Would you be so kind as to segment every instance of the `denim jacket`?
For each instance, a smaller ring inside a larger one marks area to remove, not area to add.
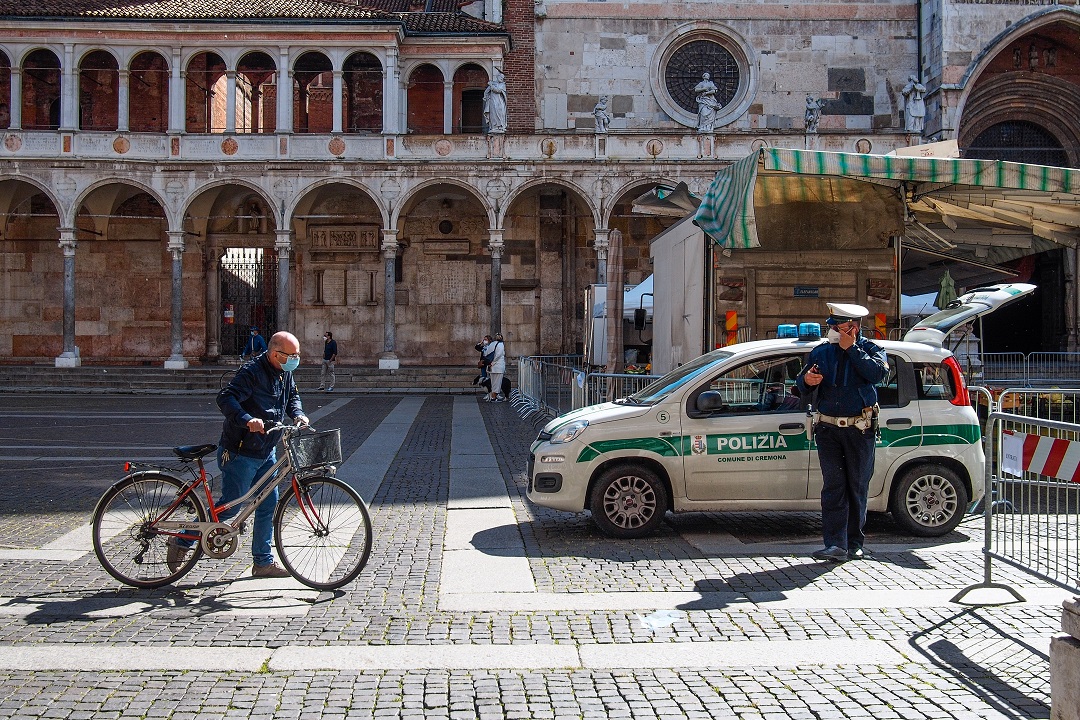
[[[304,414],[298,392],[292,375],[276,368],[270,363],[267,352],[241,366],[233,379],[217,396],[217,403],[225,418],[219,443],[224,449],[241,455],[258,458],[268,458],[277,443],[277,434],[262,434],[249,432],[247,422],[256,417],[267,423],[274,422],[283,423]]]

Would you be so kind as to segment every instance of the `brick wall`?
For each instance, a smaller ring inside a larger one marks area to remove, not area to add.
[[[534,0],[505,0],[504,22],[512,38],[512,48],[504,62],[504,70],[507,86],[507,117],[508,131],[512,133],[530,133],[535,130],[537,121],[535,71],[535,23]]]

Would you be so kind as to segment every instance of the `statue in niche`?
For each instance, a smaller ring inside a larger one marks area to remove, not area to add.
[[[816,133],[818,129],[818,125],[820,118],[821,110],[825,103],[825,99],[816,99],[807,93],[805,102],[806,106],[804,117],[805,131],[808,133]]]
[[[503,72],[498,68],[494,68],[492,78],[484,92],[483,101],[483,118],[489,134],[505,134],[507,127],[507,91]]]
[[[607,132],[611,117],[607,110],[608,99],[607,96],[601,96],[594,108],[593,113],[595,121],[595,133],[602,134]]]
[[[920,134],[923,132],[926,109],[924,100],[926,89],[924,85],[920,83],[915,75],[910,75],[907,83],[902,90],[905,101],[905,128],[907,132]]]
[[[715,97],[718,88],[711,80],[711,75],[707,72],[702,74],[702,80],[693,88],[698,108],[698,119],[697,130],[701,133],[712,133],[715,126],[719,104]]]

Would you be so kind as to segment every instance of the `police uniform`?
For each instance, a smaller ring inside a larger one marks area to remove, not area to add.
[[[858,334],[852,346],[844,350],[839,343],[839,334],[835,326],[858,320],[870,314],[864,306],[827,302],[831,314],[827,321],[830,328],[830,340],[814,348],[797,380],[803,398],[809,398],[817,415],[814,432],[823,479],[821,497],[824,549],[814,553],[814,558],[836,561],[861,558],[869,481],[873,473],[876,439],[875,417],[877,401],[876,384],[887,376],[888,365],[884,349]],[[806,384],[805,374],[816,365],[823,379],[815,386]]]

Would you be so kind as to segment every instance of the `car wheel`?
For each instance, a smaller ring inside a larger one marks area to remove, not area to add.
[[[668,504],[665,486],[655,473],[645,468],[631,465],[623,465],[606,470],[595,483],[590,498],[590,507],[594,523],[606,534],[620,538],[634,538],[646,536],[655,532],[663,520]]]
[[[901,528],[913,535],[924,537],[938,537],[952,531],[961,521],[969,503],[968,492],[954,471],[936,464],[926,464],[909,469],[893,487],[891,509],[894,520]]]

